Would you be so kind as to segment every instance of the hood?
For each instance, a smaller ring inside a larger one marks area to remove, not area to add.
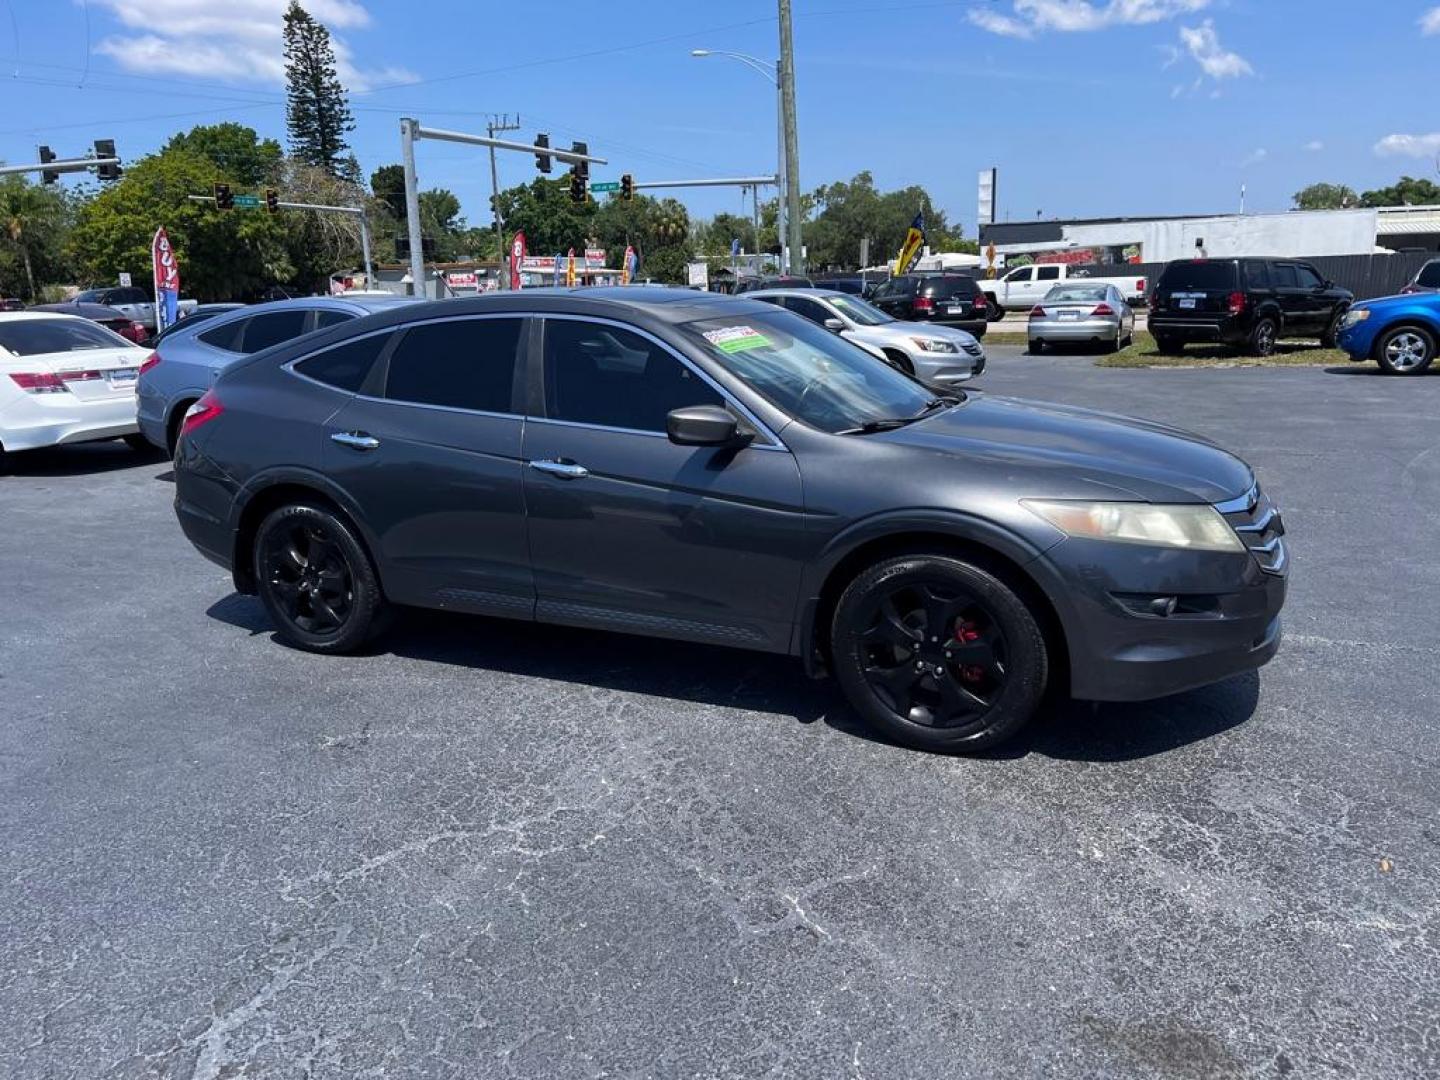
[[[1357,301],[1352,307],[1381,311],[1404,306],[1419,305],[1440,309],[1440,292],[1421,292],[1417,293],[1403,294]]]
[[[1160,424],[1069,406],[974,394],[963,403],[931,418],[881,436],[887,441],[962,456],[968,464],[1003,476],[1014,475],[1029,497],[1109,499],[1161,503],[1218,503],[1244,494],[1253,482],[1253,472],[1243,461],[1201,436]],[[1037,485],[1037,472],[1053,471],[1053,483]]]
[[[960,329],[936,324],[896,321],[878,326],[868,327],[857,326],[852,332],[854,336],[876,342],[894,343],[913,350],[913,338],[920,337],[932,338],[952,341],[959,347],[977,344],[974,336]]]

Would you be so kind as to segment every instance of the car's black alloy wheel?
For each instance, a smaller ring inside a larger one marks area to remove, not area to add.
[[[255,572],[261,598],[284,637],[309,650],[325,652],[343,652],[360,646],[379,629],[386,605],[369,559],[347,523],[324,508],[294,504],[275,510],[262,522],[255,543]]]
[[[1023,601],[996,576],[959,559],[932,554],[891,559],[858,576],[838,603],[831,637],[837,676],[849,699],[864,718],[900,742],[932,750],[968,752],[990,747],[1014,734],[1033,714],[1043,695],[1047,672],[1046,650],[1037,622]]]

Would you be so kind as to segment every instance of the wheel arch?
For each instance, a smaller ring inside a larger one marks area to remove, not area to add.
[[[901,350],[891,347],[882,347],[882,351],[888,360],[901,371],[913,375],[915,371],[913,362],[908,355]]]
[[[179,430],[186,412],[203,394],[203,390],[188,389],[175,395],[167,409],[165,416],[166,449],[170,456],[174,457],[178,440]]]

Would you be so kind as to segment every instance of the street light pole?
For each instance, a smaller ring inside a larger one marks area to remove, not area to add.
[[[796,111],[791,0],[779,0],[780,60],[779,79],[784,130],[785,184],[790,273],[800,275],[805,274],[805,260],[802,240]]]

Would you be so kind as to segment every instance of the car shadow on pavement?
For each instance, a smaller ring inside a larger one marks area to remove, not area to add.
[[[1390,375],[1373,363],[1357,363],[1353,365],[1328,367],[1322,369],[1325,374],[1347,376],[1367,376],[1387,379],[1398,378]],[[1440,366],[1433,366],[1419,376],[1402,376],[1398,379],[1409,378],[1440,376]]]
[[[558,681],[720,707],[785,715],[807,725],[822,720],[836,731],[868,741],[889,742],[866,726],[847,704],[833,679],[809,680],[794,658],[720,647],[575,628],[407,609],[370,653]],[[1259,675],[1253,671],[1215,685],[1151,702],[1118,704],[1063,701],[1046,708],[1017,738],[985,756],[1000,761],[1034,754],[1070,761],[1121,762],[1157,755],[1208,739],[1247,721],[1254,713],[1259,699]],[[206,615],[254,635],[270,634],[277,647],[285,647],[258,598],[233,593],[210,606]]]
[[[18,477],[32,477],[55,478],[99,474],[155,464],[163,461],[163,456],[157,449],[153,454],[135,451],[121,441],[97,443],[86,443],[15,452],[6,455],[3,475]]]

